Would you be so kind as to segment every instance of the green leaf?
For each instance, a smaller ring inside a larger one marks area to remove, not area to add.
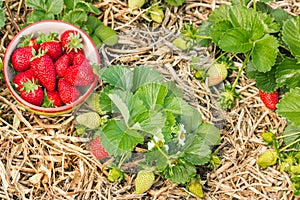
[[[62,20],[68,22],[72,24],[74,24],[80,27],[83,25],[86,20],[87,22],[87,17],[88,17],[86,12],[83,10],[70,10],[68,13],[63,16]]]
[[[128,67],[122,66],[116,65],[118,66],[111,66],[103,68],[100,72],[100,78],[104,81],[108,83],[112,86],[117,87],[124,90],[131,90],[131,89],[133,85],[133,73]]]
[[[156,149],[152,151],[145,152],[145,161],[151,165],[149,166],[154,166],[160,171],[162,171],[167,167],[168,163],[168,159],[166,157],[162,156],[162,153],[157,149]],[[164,147],[160,150],[163,151],[166,155],[167,153],[167,152]]]
[[[62,12],[64,4],[64,1],[62,0],[46,0],[46,4],[47,8],[46,12],[49,13],[53,13],[55,15],[60,14]]]
[[[231,29],[227,31],[219,41],[218,44],[220,48],[224,51],[229,52],[242,53],[250,51],[253,45],[253,42],[250,41],[251,36],[249,32],[247,30],[240,28],[234,28],[236,29]]]
[[[110,86],[105,87],[100,93],[99,98],[99,103],[102,110],[102,111],[107,112],[111,112],[113,111],[112,106],[112,102],[109,96],[110,93],[113,93],[113,88]]]
[[[230,10],[229,11],[230,20],[234,28],[238,28],[247,31],[249,36],[246,37],[248,37],[253,41],[259,39],[264,35],[265,31],[264,26],[260,19],[259,20],[258,14],[257,12],[250,8],[250,9],[246,7],[242,6],[232,6]]]
[[[260,20],[264,26],[265,33],[274,33],[279,32],[280,28],[278,23],[274,21],[274,18],[273,18],[269,15],[265,13],[257,12],[258,14],[258,16]]]
[[[184,125],[184,127],[188,134],[189,133],[195,133],[198,129],[201,123],[202,123],[202,119],[201,115],[198,110],[197,110],[193,107],[190,106],[190,109],[186,110],[186,112],[182,113],[181,120]]]
[[[205,140],[203,140],[199,137],[192,134],[188,134],[185,143],[183,150],[185,152],[184,155],[184,159],[195,165],[202,165],[208,162],[209,162],[210,158],[211,151],[209,146],[207,145]]]
[[[2,11],[0,11],[0,28],[1,28],[5,25],[6,19],[5,13],[3,12],[2,5],[0,5],[0,9],[1,7]]]
[[[159,83],[164,82],[164,76],[160,73],[157,71],[146,66],[138,66],[134,68],[133,73],[133,86],[132,90],[135,91],[140,87],[148,83],[155,82]]]
[[[79,1],[76,5],[75,7],[78,8],[85,10],[86,12],[90,12],[95,14],[98,15],[101,13],[99,9],[90,3],[88,2],[83,1]]]
[[[167,97],[174,96],[172,97],[176,97],[183,98],[184,95],[182,91],[179,87],[177,87],[176,83],[173,81],[167,81],[166,83],[168,87],[168,92]]]
[[[257,88],[264,91],[265,92],[269,93],[275,91],[277,87],[276,79],[275,75],[276,71],[276,67],[273,67],[271,70],[265,73],[261,72],[256,72],[254,77],[256,84]]]
[[[211,21],[207,20],[206,20],[198,27],[197,31],[197,35],[202,36],[209,36],[211,31],[211,28],[213,24]],[[196,40],[199,45],[203,47],[206,47],[210,45],[212,40],[211,39],[203,38],[197,38]]]
[[[289,13],[282,9],[276,9],[272,11],[271,14],[273,17],[277,22],[282,27],[286,20],[291,19],[292,17]]]
[[[167,86],[159,83],[149,83],[145,85],[144,85],[137,90],[136,93],[143,102],[146,107],[151,110],[154,110],[164,105],[164,100],[168,92],[168,90]]]
[[[300,127],[295,125],[291,123],[288,123],[284,130],[282,134],[283,136],[283,140],[285,145],[291,145],[290,148],[294,148],[298,150],[300,149],[300,140],[299,142],[300,136]],[[298,142],[295,141],[299,140],[298,141]]]
[[[87,27],[90,34],[92,34],[101,24],[102,26],[102,23],[97,17],[93,16],[88,16],[88,18],[86,22],[86,27]]]
[[[164,136],[162,133],[162,128],[164,127],[166,119],[166,115],[165,117],[161,112],[159,112],[151,110],[149,111],[147,111],[136,116],[133,120],[134,122],[138,123],[138,127],[137,130],[140,130],[148,134],[146,135],[148,136],[155,136],[160,140],[164,142]]]
[[[277,69],[276,76],[277,82],[280,87],[286,86],[287,88],[291,88],[300,87],[300,64],[298,64],[296,59],[289,58],[285,58],[279,65]]]
[[[292,122],[297,126],[300,126],[300,100],[299,102],[300,96],[300,89],[299,87],[297,88],[291,89],[290,92],[287,92],[284,97],[280,100],[277,106],[277,112],[282,116],[286,118]]]
[[[27,23],[32,23],[37,22],[43,20],[54,20],[55,18],[54,14],[50,13],[46,13],[43,11],[37,10],[33,10],[27,17]]]
[[[228,20],[223,20],[225,21],[220,21],[214,24],[210,34],[211,34],[212,39],[215,43],[219,43],[218,42],[228,30],[232,29],[233,27],[230,21]]]
[[[172,6],[181,6],[183,4],[185,0],[165,0],[166,3]]]
[[[253,63],[259,72],[266,72],[271,70],[271,68],[275,63],[277,57],[278,49],[279,44],[276,38],[268,34],[264,36],[264,37],[257,41],[255,41],[253,50],[252,55],[252,59]]]
[[[292,54],[296,58],[299,63],[300,61],[300,47],[299,49],[300,43],[300,16],[298,16],[287,20],[286,21],[283,26],[282,34],[282,38],[285,43],[287,44]]]
[[[221,5],[214,10],[210,15],[208,19],[208,20],[212,21],[216,23],[220,21],[229,20],[230,20],[229,14],[229,10],[231,7],[231,6],[224,4]]]
[[[218,144],[220,141],[220,131],[213,125],[209,123],[202,123],[199,128],[197,132],[198,136],[203,140],[204,144],[209,145],[207,146],[212,146]]]
[[[47,3],[46,5],[47,0],[26,0],[25,5],[26,3],[26,6],[30,7],[36,10],[43,11],[45,11],[46,13],[47,9]]]
[[[75,9],[76,4],[81,0],[64,0],[64,5],[65,5],[67,9],[71,10]]]
[[[126,125],[128,126],[130,116],[128,107],[127,106],[123,100],[119,95],[115,94],[111,94],[107,95],[109,96],[111,100],[118,109],[120,112],[123,118]]]
[[[144,139],[144,138],[139,132],[134,130],[128,129],[127,128],[123,120],[118,121],[114,120],[110,120],[100,131],[100,134],[101,142],[106,151],[111,155],[116,156],[120,156],[125,153],[130,152],[132,151],[137,144],[142,143],[143,143]]]
[[[175,183],[179,184],[183,184],[189,182],[196,174],[196,169],[194,165],[186,161],[182,160],[178,160],[178,163],[171,166],[168,166],[165,171],[165,177]]]
[[[172,96],[165,99],[164,110],[178,115],[181,115],[191,109],[189,104],[183,99],[178,97],[174,97]]]

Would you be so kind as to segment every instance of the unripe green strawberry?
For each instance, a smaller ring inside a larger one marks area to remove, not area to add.
[[[228,74],[227,67],[225,63],[214,63],[214,64],[210,66],[207,72],[208,78],[207,78],[209,85],[214,86],[212,85],[216,85],[222,82],[226,78]]]
[[[92,93],[89,97],[86,102],[90,108],[91,108],[99,114],[102,115],[106,114],[107,113],[101,110],[103,109],[101,109],[99,101],[100,93]]]
[[[260,167],[264,169],[275,164],[276,164],[278,156],[277,152],[273,149],[269,149],[267,150],[261,155],[260,156],[257,161],[257,163]]]
[[[187,41],[182,38],[176,38],[173,42],[172,41],[173,45],[182,50],[187,50],[188,49],[187,45]]]
[[[269,144],[271,144],[272,143],[274,138],[274,134],[271,132],[270,131],[262,133],[262,139]]]
[[[119,180],[122,180],[124,178],[124,174],[123,171],[122,171],[118,168],[113,168],[111,169],[110,169],[108,177],[108,180],[111,182],[115,182]]]
[[[159,7],[156,7],[152,8],[150,12],[150,16],[153,21],[158,23],[162,23],[162,22],[164,18],[164,14],[163,10]]]
[[[81,125],[85,126],[90,129],[94,129],[98,128],[101,124],[101,118],[98,113],[94,112],[86,112],[88,113],[84,113],[77,116],[76,119],[77,123]]]
[[[145,4],[145,0],[128,0],[128,7],[133,10],[135,9],[139,9],[140,8]]]
[[[194,180],[196,179],[192,180],[188,186],[188,188],[187,189],[192,193],[198,197],[201,198],[205,197],[204,196],[204,195],[201,184],[199,180]]]
[[[135,180],[135,193],[137,194],[141,194],[145,192],[150,189],[154,182],[155,178],[154,173],[151,171],[146,170],[142,170],[140,171],[139,171]]]

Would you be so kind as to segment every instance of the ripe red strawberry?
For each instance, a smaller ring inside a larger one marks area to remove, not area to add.
[[[73,59],[73,65],[80,65],[84,62],[88,62],[88,61],[84,54],[82,53],[75,53]]]
[[[11,62],[14,69],[19,72],[25,71],[29,69],[30,67],[30,60],[32,59],[33,55],[32,48],[28,46],[26,46],[17,49],[13,51],[11,58]]]
[[[49,91],[45,90],[45,94],[44,94],[45,96],[44,101],[42,106],[45,107],[59,107],[63,105],[63,103],[57,90],[51,91]]]
[[[30,64],[31,67],[34,72],[35,75],[43,86],[49,91],[51,91],[55,90],[56,84],[56,76],[55,67],[52,60],[49,55],[45,54],[45,52],[39,52],[39,54],[35,57],[33,59]]]
[[[76,53],[79,49],[80,51],[83,47],[82,39],[79,33],[80,32],[78,32],[74,30],[67,30],[61,34],[61,40],[62,46],[65,50],[65,52],[75,51]]]
[[[41,86],[34,83],[30,80],[29,80],[23,84],[23,88],[20,90],[20,94],[21,98],[30,103],[34,105],[41,106],[42,102],[43,102],[44,94],[42,89]]]
[[[13,79],[14,86],[16,89],[16,90],[20,92],[20,91],[23,87],[23,84],[29,80],[30,80],[34,83],[39,84],[39,82],[37,78],[35,77],[34,73],[30,68],[29,70],[22,72],[19,73],[15,75],[15,77]]]
[[[101,143],[100,138],[100,136],[95,137],[91,142],[90,145],[90,150],[93,155],[98,159],[102,159],[110,155],[105,151],[105,150]]]
[[[36,50],[34,51],[38,51],[38,50],[40,46],[41,45],[37,44],[36,39],[35,39],[33,34],[29,35],[27,35],[20,38],[20,44],[19,42],[18,47],[21,47],[28,46],[34,49]]]
[[[80,96],[80,91],[75,87],[71,85],[63,79],[59,79],[58,82],[58,91],[61,99],[64,103],[68,104],[73,102],[79,98]]]
[[[95,77],[95,76],[91,67],[90,64],[83,64],[79,65],[73,65],[68,68],[65,73],[64,78],[69,84],[77,86],[86,86],[90,85],[93,81]]]
[[[69,52],[64,53],[68,55],[69,55],[69,56],[71,60],[71,66],[73,64],[73,60],[75,55],[81,53],[79,54],[84,54],[83,51],[84,50],[79,50],[76,52],[73,50]]]
[[[49,56],[50,56],[53,61],[55,61],[63,54],[61,42],[58,39],[58,34],[56,33],[51,33],[48,35],[43,34],[45,33],[40,33],[40,35],[37,41],[40,45],[40,48],[45,51],[46,51]]]
[[[56,73],[58,77],[62,77],[64,76],[66,71],[69,66],[70,66],[71,62],[70,58],[68,54],[63,54],[56,62],[55,60],[54,66],[55,64]]]
[[[272,110],[275,110],[276,108],[276,106],[278,102],[278,91],[275,91],[270,93],[266,93],[260,90],[259,93],[259,95],[262,101],[266,107]]]

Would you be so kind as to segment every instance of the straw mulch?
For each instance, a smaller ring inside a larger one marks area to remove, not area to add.
[[[217,6],[228,1],[207,0],[197,1],[187,0],[181,8],[166,7],[164,20],[161,25],[152,23],[145,14],[147,9],[132,12],[127,9],[127,5],[124,1],[108,0],[94,4],[103,11],[99,17],[103,22],[117,30],[120,35],[120,43],[117,47],[100,49],[103,65],[115,64],[138,65],[145,65],[156,68],[164,74],[166,78],[174,80],[182,89],[186,93],[185,98],[201,112],[205,120],[213,122],[220,128],[222,135],[222,142],[217,148],[222,159],[221,164],[216,170],[203,173],[203,184],[207,199],[294,199],[290,181],[288,175],[277,171],[276,167],[261,170],[256,164],[256,158],[267,148],[259,135],[267,129],[276,130],[277,135],[281,133],[285,126],[285,120],[280,118],[275,112],[270,111],[264,107],[258,96],[258,91],[253,82],[242,75],[237,88],[241,95],[242,99],[235,102],[234,106],[230,111],[226,112],[217,107],[215,101],[220,88],[210,88],[194,79],[189,67],[189,62],[194,55],[202,56],[203,65],[211,63],[211,55],[208,49],[200,49],[189,54],[183,53],[174,47],[171,43],[185,23],[193,23],[198,25],[205,20],[211,11]],[[89,138],[80,138],[75,135],[75,123],[74,119],[77,111],[62,116],[52,117],[40,116],[27,111],[23,108],[13,99],[5,85],[4,80],[0,79],[0,195],[0,199],[174,199],[197,199],[183,188],[173,184],[169,181],[157,178],[155,183],[147,195],[133,195],[135,174],[130,173],[130,165],[125,166],[126,176],[125,181],[121,183],[110,183],[107,179],[108,172],[105,166],[113,161],[111,159],[102,164],[92,156],[88,149]],[[4,10],[8,17],[6,25],[1,31],[0,59],[3,59],[5,49],[12,38],[19,31],[26,20],[26,16],[30,11],[24,5],[24,1],[13,1],[6,1]],[[294,1],[288,0],[270,4],[275,7],[281,7],[296,15],[300,13],[300,5]],[[227,81],[231,80],[237,75],[233,72]]]

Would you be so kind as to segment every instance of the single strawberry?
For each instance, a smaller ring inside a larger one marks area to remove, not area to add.
[[[30,60],[31,60],[33,56],[33,52],[31,47],[27,46],[16,49],[16,50],[13,51],[11,58],[11,62],[14,69],[19,72],[25,71],[29,69],[30,67]]]
[[[38,50],[40,46],[41,45],[37,44],[36,39],[35,39],[33,34],[29,34],[31,35],[26,35],[21,37],[20,40],[20,44],[19,42],[18,47],[21,47],[28,46],[32,48],[36,51],[38,51]]]
[[[73,51],[77,52],[83,48],[83,44],[82,39],[78,31],[72,30],[67,30],[61,34],[61,40],[62,46],[65,50],[65,52],[68,52]]]
[[[48,35],[43,34],[45,33],[40,33],[40,35],[37,41],[40,45],[40,48],[45,51],[46,51],[49,56],[50,56],[53,61],[55,61],[60,57],[62,56],[63,52],[61,43],[58,39],[58,34],[56,33],[51,33]]]
[[[278,91],[276,91],[269,93],[263,92],[261,89],[259,92],[259,95],[262,101],[266,107],[272,110],[275,110],[278,102]]]
[[[84,54],[83,50],[79,50],[76,52],[73,50],[69,52],[65,52],[65,54],[69,55],[71,62],[71,66],[73,64],[73,60],[75,55],[78,54]]]
[[[95,75],[93,72],[92,67],[88,64],[83,64],[79,65],[73,65],[68,68],[67,69],[65,73],[64,78],[69,84],[77,86],[87,86],[91,84],[94,80],[95,79]]]
[[[68,54],[63,54],[59,59],[55,61],[54,66],[55,64],[56,73],[58,77],[62,77],[64,76],[66,71],[69,66],[70,66],[71,62],[70,58]]]
[[[44,94],[42,89],[41,86],[34,83],[30,80],[26,81],[28,82],[23,83],[23,87],[20,91],[20,94],[21,98],[30,103],[37,106],[41,106],[42,102],[43,102]]]
[[[58,91],[61,99],[64,103],[68,104],[73,102],[79,98],[80,96],[80,91],[75,87],[71,85],[63,79],[59,79],[58,82]]]
[[[84,54],[80,52],[79,53],[75,53],[73,57],[72,63],[74,64],[72,65],[80,65],[85,62],[89,62],[88,61]]]
[[[149,189],[150,189],[154,182],[155,178],[154,173],[152,171],[144,170],[140,170],[137,175],[137,176],[135,180],[135,193],[137,194],[141,194],[145,192]]]
[[[45,107],[59,107],[63,105],[63,103],[57,90],[51,91],[49,91],[45,90],[44,95],[45,96],[44,99],[42,106]]]
[[[23,84],[29,80],[31,80],[33,83],[38,84],[39,84],[39,82],[37,78],[35,77],[34,72],[30,69],[27,70],[23,72],[21,72],[15,75],[13,79],[14,86],[16,89],[16,90],[20,92],[20,91],[23,87]]]
[[[56,76],[55,67],[52,60],[49,55],[45,54],[45,52],[43,51],[39,51],[38,55],[34,56],[30,64],[31,67],[34,72],[35,75],[43,86],[49,91],[51,91],[55,90],[56,84]]]
[[[100,136],[97,136],[91,141],[90,146],[90,150],[93,155],[98,159],[102,159],[110,155],[105,151],[105,150],[101,143],[100,138]]]

